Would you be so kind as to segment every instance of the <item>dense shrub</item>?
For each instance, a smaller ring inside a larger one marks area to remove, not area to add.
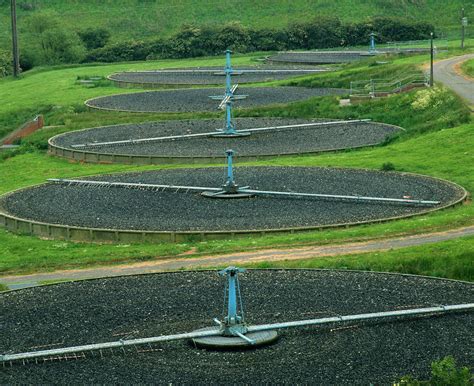
[[[12,72],[12,61],[13,63],[12,55],[10,52],[4,51],[0,51],[0,78],[3,77],[10,75]]]
[[[86,61],[114,62],[166,58],[186,58],[220,54],[227,48],[240,52],[297,49],[313,49],[360,45],[368,44],[370,32],[377,32],[377,41],[382,42],[398,40],[413,40],[427,38],[434,27],[426,23],[411,22],[395,18],[384,18],[380,17],[368,19],[364,22],[344,24],[336,17],[320,17],[308,22],[293,23],[285,29],[248,29],[236,22],[232,22],[219,26],[207,26],[185,25],[175,34],[167,39],[160,39],[148,41],[131,41],[109,44],[104,47],[92,49],[85,58]],[[82,34],[83,41],[88,44]]]
[[[79,36],[86,48],[90,50],[100,48],[105,46],[109,42],[111,35],[107,29],[103,28],[90,28],[85,30],[78,33]]]

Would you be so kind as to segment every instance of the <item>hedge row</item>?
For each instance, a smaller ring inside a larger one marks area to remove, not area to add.
[[[266,51],[296,49],[317,49],[361,45],[368,44],[370,32],[376,32],[378,42],[416,40],[427,39],[434,28],[431,24],[423,22],[414,22],[398,18],[378,17],[368,19],[363,22],[344,24],[337,18],[327,17],[314,19],[310,22],[295,23],[284,29],[253,29],[247,28],[236,22],[231,22],[220,27],[187,25],[182,27],[180,31],[168,39],[156,39],[145,41],[125,41],[90,50],[85,58],[84,62],[105,62],[128,61],[167,58],[186,58],[221,54],[225,49],[230,48],[238,52]]]

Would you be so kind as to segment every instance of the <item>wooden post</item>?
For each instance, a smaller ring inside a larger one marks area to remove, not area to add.
[[[17,27],[16,4],[16,0],[11,0],[11,15],[12,33],[13,67],[13,76],[18,77],[20,73],[19,52],[18,40]]]
[[[433,87],[434,83],[434,72],[433,68],[434,56],[433,35],[433,31],[430,35],[431,39],[430,37],[430,79],[429,83],[430,87]]]

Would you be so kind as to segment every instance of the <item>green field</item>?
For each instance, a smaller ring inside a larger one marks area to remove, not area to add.
[[[337,16],[344,21],[359,21],[371,16],[395,16],[410,20],[431,22],[436,21],[439,32],[453,36],[459,36],[459,27],[460,9],[464,6],[466,16],[472,20],[474,13],[474,6],[472,2],[464,0],[445,1],[441,0],[359,0],[356,7],[352,0],[267,0],[256,2],[248,0],[235,1],[225,0],[213,1],[184,0],[169,2],[158,0],[86,0],[82,1],[68,0],[28,0],[19,2],[18,14],[20,33],[27,31],[28,16],[38,12],[50,12],[59,16],[65,24],[76,30],[98,26],[104,27],[113,32],[114,40],[134,38],[165,37],[176,31],[184,24],[222,24],[226,22],[239,20],[243,25],[257,28],[272,27],[282,28],[292,22],[308,20],[318,16]],[[9,1],[3,0],[0,4],[0,24],[4,26],[8,25]],[[0,34],[0,46],[7,47],[8,28],[3,28]],[[25,42],[32,37],[27,34],[23,38]]]

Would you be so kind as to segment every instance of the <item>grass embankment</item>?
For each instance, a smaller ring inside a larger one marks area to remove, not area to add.
[[[474,80],[474,59],[471,59],[466,61],[461,65],[461,69],[463,73]]]
[[[450,92],[440,88],[433,90],[421,90],[358,106],[339,107],[337,97],[317,98],[285,107],[279,106],[243,112],[239,115],[269,115],[302,117],[369,118],[402,126],[407,130],[385,146],[316,156],[286,157],[259,163],[268,165],[363,167],[377,169],[387,162],[394,163],[396,170],[422,173],[451,180],[462,185],[470,191],[474,190],[472,172],[474,140],[468,111],[461,101]],[[8,97],[8,102],[0,107],[0,119],[26,109],[34,109],[46,105],[52,106],[46,116],[47,124],[62,126],[39,131],[25,141],[15,157],[0,161],[0,193],[42,182],[47,178],[72,177],[96,174],[151,169],[156,167],[136,167],[121,165],[100,165],[78,164],[47,156],[37,148],[45,148],[47,138],[59,132],[100,125],[161,119],[188,118],[192,115],[136,114],[89,111],[82,107],[83,100],[95,96],[137,90],[122,90],[111,87],[87,88],[76,84],[77,76],[104,75],[120,70],[199,65],[221,65],[221,58],[184,61],[172,61],[65,68],[49,71],[33,71],[17,81],[9,79],[0,82],[0,97]],[[0,273],[9,274],[149,260],[165,256],[175,256],[184,252],[199,254],[217,253],[308,244],[323,244],[362,240],[439,230],[473,224],[474,210],[471,204],[423,216],[384,224],[368,225],[345,229],[223,241],[151,244],[113,245],[80,244],[19,236],[0,230]],[[342,77],[346,80],[373,77],[375,71],[383,71],[387,74],[422,63],[426,55],[397,59],[385,66],[374,66],[371,61],[352,65],[338,72],[298,79],[298,86],[310,82],[313,87],[335,82]],[[460,239],[458,249],[469,251],[473,239]],[[255,56],[235,57],[234,64],[250,64]],[[469,256],[461,255],[456,264],[462,264]],[[412,273],[412,267],[408,265],[405,269]]]

